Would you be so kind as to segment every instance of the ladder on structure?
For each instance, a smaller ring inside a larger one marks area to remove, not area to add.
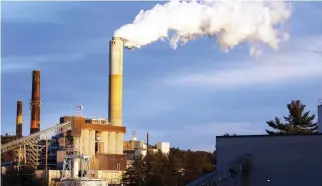
[[[244,155],[236,160],[237,161],[232,162],[230,167],[225,168],[227,169],[216,170],[186,185],[187,186],[215,186],[224,181],[232,177],[245,171],[248,171],[252,169],[252,166],[251,155],[247,154],[248,155]]]

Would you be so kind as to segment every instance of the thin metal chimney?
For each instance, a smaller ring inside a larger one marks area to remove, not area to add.
[[[17,101],[17,108],[16,123],[16,136],[17,138],[21,138],[22,136],[22,101]]]
[[[34,70],[32,74],[32,93],[30,105],[31,109],[31,117],[30,134],[32,134],[40,131],[40,103],[41,105],[40,96],[40,71],[38,70]]]

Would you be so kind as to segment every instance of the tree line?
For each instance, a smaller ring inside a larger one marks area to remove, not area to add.
[[[161,152],[155,153],[151,153],[143,157],[136,157],[132,165],[128,168],[123,176],[122,181],[124,185],[135,186],[171,186],[175,186],[184,185],[214,170],[215,166],[215,153],[206,152],[202,151],[181,150],[177,148],[171,148],[169,154],[164,154]]]

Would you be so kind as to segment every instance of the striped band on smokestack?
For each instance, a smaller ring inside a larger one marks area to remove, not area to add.
[[[17,101],[17,108],[16,123],[16,136],[17,138],[21,138],[22,136],[22,101]]]
[[[31,119],[30,134],[32,134],[40,131],[40,71],[38,70],[34,70],[32,74],[32,94],[30,106],[31,106]]]
[[[109,81],[109,122],[114,126],[122,126],[122,102],[123,76],[123,41],[121,38],[113,37],[112,41],[110,43],[110,63],[109,70],[110,68]]]

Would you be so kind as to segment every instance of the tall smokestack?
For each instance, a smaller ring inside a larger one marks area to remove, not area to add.
[[[17,108],[16,123],[16,136],[17,138],[21,138],[22,136],[22,101],[17,101]]]
[[[32,88],[31,107],[31,119],[30,134],[32,134],[40,131],[40,71],[38,70],[34,70],[32,76]]]
[[[110,43],[110,63],[109,70],[110,68],[109,81],[109,122],[114,126],[122,126],[122,103],[123,81],[123,41],[121,38],[117,37],[113,37],[112,41]]]

